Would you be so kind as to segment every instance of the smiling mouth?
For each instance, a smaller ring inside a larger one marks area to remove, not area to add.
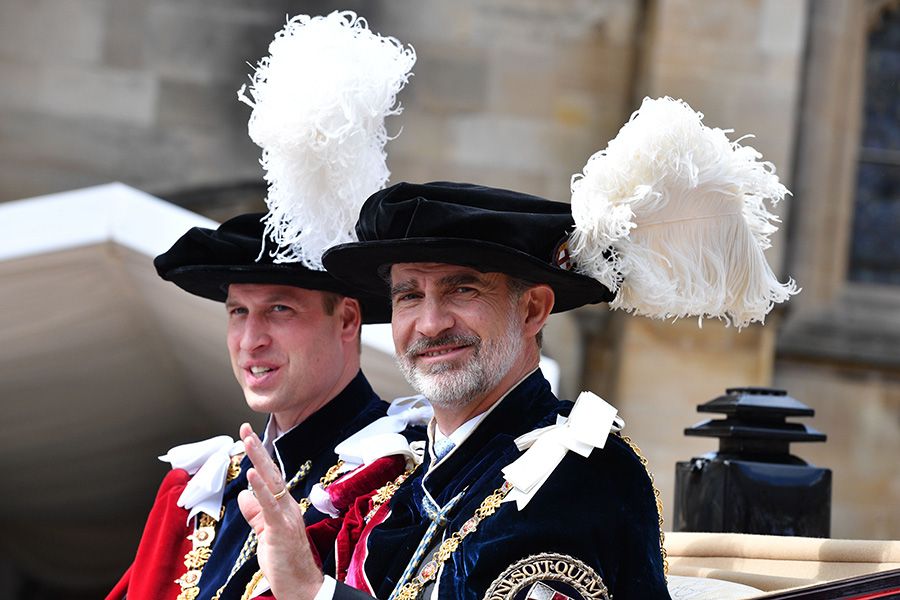
[[[272,367],[255,365],[245,368],[245,380],[247,384],[254,387],[259,386],[268,385],[275,381],[276,374],[279,369],[278,367]]]
[[[406,358],[411,361],[438,362],[452,361],[462,357],[467,350],[478,351],[481,339],[476,335],[453,334],[435,338],[423,338],[416,341],[406,350]]]
[[[422,352],[417,355],[418,357],[423,358],[429,358],[438,357],[450,354],[464,349],[470,346],[454,346],[454,347],[437,350]]]

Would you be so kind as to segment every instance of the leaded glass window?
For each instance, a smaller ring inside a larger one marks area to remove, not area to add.
[[[859,159],[849,271],[849,279],[861,282],[900,285],[900,9],[887,12],[869,35],[867,54],[863,128]]]

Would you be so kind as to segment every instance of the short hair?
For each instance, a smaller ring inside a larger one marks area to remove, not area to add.
[[[511,276],[507,276],[510,299],[517,302],[528,290],[540,284],[538,284],[521,278]],[[543,337],[543,326],[535,336],[535,340],[539,349],[542,349]]]
[[[333,315],[336,308],[344,296],[336,292],[322,291],[323,308],[326,314],[329,316]]]
[[[327,291],[322,291],[322,303],[324,311],[327,316],[333,316],[337,307],[341,300],[348,297],[339,293]],[[357,349],[361,354],[361,330],[362,324],[361,322],[357,332],[356,340],[357,344]],[[359,310],[362,310],[361,305]]]

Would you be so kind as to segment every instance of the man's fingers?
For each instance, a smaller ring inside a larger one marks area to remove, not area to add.
[[[244,490],[239,493],[237,500],[239,508],[246,521],[250,524],[256,534],[261,533],[264,528],[263,518],[258,518],[261,514],[261,506],[253,493],[248,490]]]
[[[240,492],[237,499],[239,508],[244,517],[258,536],[271,527],[279,527],[283,520],[282,510],[255,468],[250,468],[247,473],[248,482],[253,487],[253,491],[245,490]]]
[[[247,479],[253,489],[253,493],[260,508],[263,519],[270,522],[277,510],[277,501],[267,485],[259,473],[254,467],[247,471]]]
[[[262,477],[262,483],[273,495],[278,493],[285,489],[285,482],[277,466],[262,446],[261,442],[258,437],[252,430],[249,425],[245,423],[241,426],[240,430],[247,454],[251,460],[257,472]],[[257,485],[251,482],[256,490]]]

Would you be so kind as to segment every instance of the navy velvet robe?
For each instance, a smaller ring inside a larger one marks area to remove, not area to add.
[[[311,489],[338,460],[333,450],[337,444],[375,420],[385,415],[388,404],[380,399],[360,371],[353,380],[330,402],[276,441],[275,445],[284,465],[286,479],[290,480],[308,459],[313,463],[305,479],[290,492],[296,500],[307,497]],[[237,499],[239,492],[247,488],[246,472],[252,465],[246,456],[241,464],[241,474],[226,486],[223,499],[225,514],[217,529],[210,559],[204,567],[198,586],[200,590],[199,600],[209,600],[225,582],[250,532],[250,527],[239,510]],[[259,569],[255,553],[232,578],[220,596],[220,600],[239,599],[253,574]],[[311,506],[303,517],[308,526],[327,517]]]
[[[668,598],[660,548],[659,521],[651,480],[637,455],[616,435],[611,433],[603,449],[594,449],[588,459],[570,451],[524,510],[518,511],[515,502],[504,503],[495,514],[482,521],[477,531],[465,538],[439,574],[438,595],[439,600],[480,600],[496,578],[513,563],[540,553],[562,554],[587,564],[599,575],[615,600]],[[424,486],[441,506],[463,490],[465,495],[450,515],[445,535],[459,530],[485,499],[505,481],[501,469],[522,455],[513,442],[520,435],[555,422],[557,414],[567,415],[573,403],[557,400],[539,370],[528,377],[507,395],[464,442],[425,478]],[[427,461],[392,497],[390,516],[369,533],[364,570],[378,597],[387,600],[429,524],[420,507],[423,494],[423,476],[429,466]],[[359,598],[362,593],[339,583],[335,598]]]

